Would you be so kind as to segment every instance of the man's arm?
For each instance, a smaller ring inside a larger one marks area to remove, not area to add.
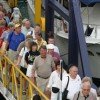
[[[24,50],[24,48],[22,48],[19,54],[18,59],[16,65],[16,66],[20,66],[19,65],[23,56]]]

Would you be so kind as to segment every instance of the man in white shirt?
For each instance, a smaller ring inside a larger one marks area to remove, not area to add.
[[[81,86],[81,90],[76,93],[75,94],[73,100],[97,100],[97,99],[96,95],[92,92],[91,91],[91,85],[89,81],[82,83]]]
[[[41,31],[41,28],[39,24],[36,24],[33,29],[33,30],[30,31],[26,34],[28,35],[32,35],[33,36],[33,40],[36,40],[35,34],[38,33],[42,32]]]
[[[90,83],[92,87],[92,79],[89,77],[85,76],[82,80],[82,83],[86,82],[90,82]],[[97,94],[96,89],[95,89],[91,87],[90,91],[96,95],[97,97]]]
[[[75,65],[71,65],[69,71],[69,83],[67,88],[68,92],[68,94],[66,98],[66,99],[71,100],[73,100],[74,94],[78,91],[80,90],[81,80],[80,76],[78,74],[78,69]],[[62,82],[62,93],[65,89],[68,81],[68,77],[66,74],[64,77],[63,75]]]
[[[21,29],[21,32],[26,36],[28,32],[32,31],[33,29],[31,26],[31,24],[29,20],[26,20],[24,25]]]

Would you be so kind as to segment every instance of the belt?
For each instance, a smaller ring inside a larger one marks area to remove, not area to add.
[[[38,75],[37,76],[44,79],[48,79],[50,77],[45,77],[45,78]]]

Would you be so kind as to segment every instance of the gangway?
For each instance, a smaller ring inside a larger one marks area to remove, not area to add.
[[[32,83],[33,82],[28,79],[30,78],[28,78],[22,73],[18,67],[13,64],[15,63],[12,63],[6,55],[2,55],[4,54],[0,51],[0,91],[2,94],[6,99],[7,100],[32,100],[32,99],[35,94],[39,94],[43,100],[49,100],[44,94],[36,85]],[[23,95],[22,90],[23,92],[23,88],[24,80],[26,80],[27,84],[27,86],[26,95]],[[16,72],[19,76],[20,85],[19,82],[17,80]]]

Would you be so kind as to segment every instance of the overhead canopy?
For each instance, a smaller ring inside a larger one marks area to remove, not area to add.
[[[100,0],[80,0],[83,4],[88,5],[94,3],[100,3]]]

